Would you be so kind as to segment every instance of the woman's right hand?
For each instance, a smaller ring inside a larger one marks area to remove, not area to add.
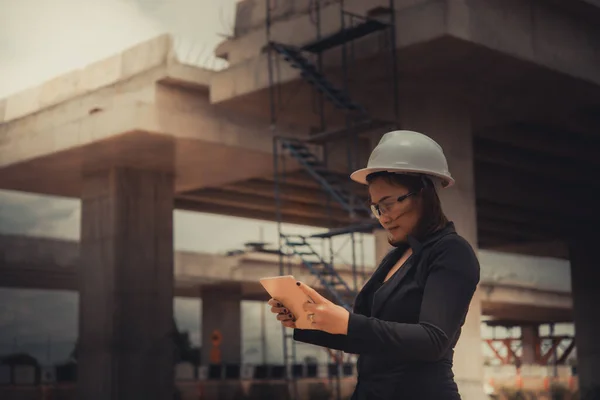
[[[269,305],[271,305],[271,312],[277,315],[277,320],[281,321],[282,325],[288,328],[296,328],[295,324],[296,318],[292,315],[291,311],[287,308],[280,302],[275,299],[271,298],[268,302]]]

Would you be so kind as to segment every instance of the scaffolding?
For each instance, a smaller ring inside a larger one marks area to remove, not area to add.
[[[266,0],[266,24],[271,128],[274,132],[273,149],[275,206],[278,235],[279,273],[284,276],[292,273],[291,257],[300,260],[302,265],[325,291],[328,298],[351,311],[354,298],[365,279],[365,270],[357,270],[358,250],[362,250],[361,264],[364,269],[364,233],[371,233],[377,225],[364,198],[360,196],[345,183],[346,180],[328,166],[328,144],[335,140],[344,139],[346,146],[348,173],[358,168],[358,138],[361,133],[367,133],[377,129],[396,127],[399,119],[398,86],[394,1],[390,0],[387,9],[377,8],[365,16],[346,11],[343,0],[335,2],[327,1],[327,7],[339,7],[340,29],[328,35],[322,35],[321,14],[324,1],[312,0],[309,7],[309,13],[316,32],[314,40],[301,46],[295,46],[272,40],[271,36],[273,5],[276,1]],[[377,33],[387,38],[390,54],[394,121],[383,121],[371,117],[367,109],[351,97],[349,91],[349,68],[354,61],[354,41]],[[316,182],[326,196],[323,206],[328,217],[327,232],[308,236],[283,233],[283,193],[288,175],[285,163],[286,158],[295,160],[306,174]],[[312,86],[315,102],[307,104],[318,116],[320,127],[304,141],[277,133],[278,114],[281,109],[281,95],[277,80],[279,76],[279,60],[283,60],[299,71],[303,81]],[[292,398],[298,398],[296,378],[301,375],[302,365],[297,365],[295,343],[291,334],[283,327],[283,349],[287,378],[292,388]],[[338,254],[334,250],[333,239],[344,235],[351,247],[352,282],[346,282],[335,267]],[[341,57],[341,87],[334,85],[324,74],[323,57],[327,50],[339,49]],[[342,128],[328,129],[325,108],[326,100],[334,105],[337,112],[342,113],[345,122]],[[340,398],[340,365],[343,361],[343,353],[329,352],[333,362],[330,366],[330,376],[337,378],[337,397]],[[349,223],[343,226],[336,225],[332,222],[333,206],[340,208],[347,214]]]

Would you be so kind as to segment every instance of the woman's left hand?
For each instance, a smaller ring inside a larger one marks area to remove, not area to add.
[[[319,294],[315,290],[301,282],[296,282],[299,286],[315,303],[304,303],[304,310],[307,311],[309,316],[313,314],[311,326],[315,329],[321,330],[333,334],[347,334],[349,317],[350,313],[344,308],[333,303]]]

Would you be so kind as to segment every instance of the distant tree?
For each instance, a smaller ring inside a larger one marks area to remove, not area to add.
[[[175,354],[175,362],[188,362],[197,367],[200,363],[200,347],[194,347],[191,342],[188,331],[179,331],[175,321],[173,321],[174,334]]]

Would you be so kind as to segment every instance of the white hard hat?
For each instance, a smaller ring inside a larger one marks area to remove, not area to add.
[[[385,171],[395,173],[400,173],[426,175],[435,181],[439,181],[443,187],[448,187],[453,185],[455,181],[450,175],[446,158],[440,145],[428,136],[417,132],[405,130],[390,131],[383,135],[379,143],[373,150],[369,158],[367,167],[356,171],[351,174],[351,179],[362,184],[367,184],[367,176],[372,173]]]

